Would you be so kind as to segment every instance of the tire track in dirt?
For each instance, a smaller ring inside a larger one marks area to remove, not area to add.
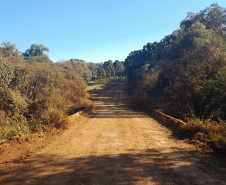
[[[225,184],[225,168],[219,166],[210,156],[200,153],[194,146],[176,138],[172,138],[172,132],[144,113],[135,111],[128,107],[129,97],[123,92],[127,84],[119,84],[108,90],[96,94],[92,94],[96,108],[96,112],[92,114],[86,120],[79,123],[75,122],[73,127],[65,132],[50,144],[43,149],[25,159],[18,162],[8,163],[7,166],[2,165],[0,171],[0,184],[66,184],[112,184],[116,185],[127,184],[202,184]]]

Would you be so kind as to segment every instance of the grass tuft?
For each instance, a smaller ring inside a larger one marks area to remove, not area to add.
[[[215,143],[221,146],[226,146],[226,122],[218,122],[210,120],[203,120],[195,119],[193,120],[189,120],[185,125],[181,126],[181,129],[186,131],[187,132],[193,133],[194,137],[197,133],[204,133],[204,138],[207,139],[211,140]]]

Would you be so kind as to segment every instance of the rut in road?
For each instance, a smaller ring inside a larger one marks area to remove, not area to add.
[[[126,184],[176,184],[180,185],[185,184],[191,185],[200,184],[225,184],[225,168],[219,167],[208,155],[206,156],[197,151],[194,146],[172,137],[172,132],[144,113],[133,111],[128,105],[129,99],[127,95],[123,92],[127,84],[119,84],[104,92],[92,95],[96,106],[96,112],[90,115],[85,122],[75,122],[73,128],[65,132],[42,150],[21,161],[7,164],[0,172],[0,184],[61,184],[92,184],[96,185],[109,184],[119,185]]]

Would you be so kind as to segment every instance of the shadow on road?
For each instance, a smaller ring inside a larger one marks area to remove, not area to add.
[[[177,185],[186,184],[220,184],[217,180],[225,178],[220,176],[215,176],[218,172],[209,165],[205,165],[203,161],[208,161],[208,157],[203,156],[195,159],[189,159],[189,156],[196,156],[195,152],[190,151],[190,152],[177,148],[177,152],[174,152],[165,154],[153,149],[143,150],[145,151],[133,150],[127,151],[127,153],[123,153],[109,154],[105,154],[98,156],[86,156],[68,159],[64,156],[35,155],[29,159],[16,164],[20,167],[10,170],[10,177],[8,176],[8,172],[0,171],[2,177],[0,183],[5,185],[10,184],[26,184],[30,183],[39,184],[98,184],[118,185],[127,184],[179,184]],[[203,173],[200,173],[200,169],[197,171],[197,163],[201,163],[202,160],[202,166],[206,166],[201,171],[207,171],[210,175],[212,170],[212,176],[211,178]],[[31,164],[35,164],[40,167],[35,169]],[[42,175],[42,179],[38,177]]]
[[[124,85],[118,85],[114,88],[111,88],[109,91],[105,92],[90,92],[92,99],[95,103],[95,108],[96,112],[91,114],[91,117],[96,118],[141,118],[148,117],[144,112],[134,111],[132,111],[131,100],[132,97],[127,95],[125,92],[126,90],[126,86]]]
[[[82,184],[103,185],[101,184],[114,185],[143,184],[166,184],[171,185],[192,184],[223,184],[225,176],[222,175],[222,169],[212,165],[211,160],[211,156],[205,155],[201,155],[196,151],[182,149],[178,146],[173,148],[172,147],[165,148],[160,146],[159,150],[155,149],[140,150],[132,149],[123,152],[118,150],[108,153],[108,150],[104,153],[93,155],[84,155],[80,157],[70,158],[67,154],[61,155],[34,154],[25,160],[13,163],[13,169],[7,171],[0,169],[0,183],[5,185],[12,184],[20,185],[33,184],[48,185],[52,184],[56,185],[71,184],[75,185]],[[105,93],[93,93],[92,96],[96,106],[96,112],[90,116],[94,118],[143,118],[148,117],[145,113],[133,111],[129,108],[129,98],[126,94],[122,93],[124,87],[122,86],[118,89],[112,89]],[[173,151],[175,152],[170,152],[169,148]]]

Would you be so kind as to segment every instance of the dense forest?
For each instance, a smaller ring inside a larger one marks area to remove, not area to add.
[[[226,10],[216,3],[197,13],[188,12],[187,16],[180,24],[180,29],[174,30],[172,34],[164,37],[160,42],[148,43],[144,45],[142,49],[131,52],[125,61],[125,66],[129,81],[135,89],[135,103],[148,110],[160,109],[164,109],[169,113],[177,117],[190,118],[194,116],[201,118],[226,119],[226,54],[225,50],[226,46]]]
[[[85,63],[84,61],[75,59],[53,63],[48,56],[49,49],[43,45],[32,44],[24,53],[20,53],[16,47],[16,45],[9,42],[3,42],[0,48],[0,141],[15,135],[37,132],[39,130],[55,128],[65,128],[68,123],[67,119],[69,110],[74,109],[78,109],[81,107],[88,107],[92,104],[88,99],[88,95],[86,91],[87,84],[85,83],[91,80],[109,80],[109,78],[114,78],[125,75],[123,62],[115,61],[114,63],[110,60],[103,63]]]
[[[156,109],[160,109],[165,113],[174,117],[182,119],[187,122],[181,129],[195,138],[204,138],[209,139],[215,143],[226,146],[226,53],[226,9],[221,7],[216,2],[198,13],[187,12],[187,16],[180,24],[180,29],[174,30],[172,34],[165,36],[160,42],[148,43],[140,50],[132,51],[125,60],[126,71],[128,80],[134,90],[134,104],[140,108],[150,112]]]

